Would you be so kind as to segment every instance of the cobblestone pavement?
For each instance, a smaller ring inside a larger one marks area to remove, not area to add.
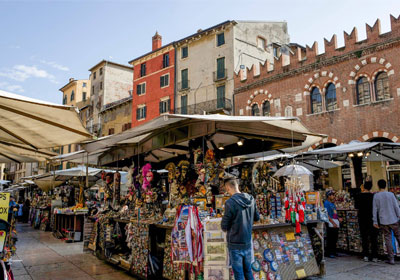
[[[82,242],[74,243],[66,243],[53,237],[51,233],[33,229],[26,224],[18,224],[17,229],[18,233],[17,254],[13,259],[12,267],[16,280],[38,279],[43,280],[53,279],[60,280],[72,279],[77,280],[89,279],[108,280],[114,279],[123,280],[127,279],[134,280],[135,278],[121,270],[98,259],[94,256],[83,252],[82,247]],[[338,257],[340,258],[326,260],[326,276],[319,278],[314,277],[311,279],[338,280],[396,280],[400,279],[400,260],[394,266],[386,264],[383,262],[378,263],[364,262],[358,257],[350,256]]]
[[[352,256],[345,256],[334,259],[326,259],[326,276],[319,278],[313,278],[311,279],[338,280],[396,280],[400,279],[400,261],[396,261],[396,265],[391,265],[387,264],[383,261],[378,263],[364,262],[360,257]]]
[[[12,269],[16,280],[38,279],[43,280],[53,279],[56,280],[80,280],[93,279],[104,280],[114,279],[123,280],[127,279],[134,280],[135,278],[130,276],[123,271],[98,259],[94,256],[83,252],[82,242],[74,243],[66,243],[53,237],[51,233],[32,229],[28,224],[17,224],[18,237],[17,248],[17,255],[13,258]]]

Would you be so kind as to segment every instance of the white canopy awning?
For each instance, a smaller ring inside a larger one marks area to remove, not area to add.
[[[368,142],[352,141],[352,142],[338,146],[329,148],[315,150],[307,152],[303,154],[304,158],[308,158],[312,157],[317,158],[322,158],[338,160],[345,160],[351,154],[356,157],[359,152],[361,157],[366,161],[400,161],[400,143],[382,142]]]
[[[83,125],[80,119],[76,108],[69,106],[64,106],[25,97],[0,90],[0,162],[7,162],[11,161],[20,162],[39,161],[55,155],[44,150],[49,148],[77,143],[84,141],[91,137]]]
[[[316,134],[311,132],[302,124],[298,118],[274,117],[235,116],[231,116],[215,114],[209,115],[188,115],[170,114],[168,115],[164,115],[154,119],[140,126],[130,129],[119,134],[104,137],[95,141],[87,142],[85,145],[85,150],[90,152],[120,144],[134,144],[139,142],[148,136],[152,132],[158,129],[177,122],[192,119],[227,122],[263,122],[276,127],[294,131],[306,135],[307,137],[303,144],[307,144],[309,146],[320,141],[325,136],[321,134]]]
[[[70,153],[57,156],[56,156],[52,158],[50,160],[63,162],[64,161],[76,163],[81,164],[85,164],[87,163],[91,165],[97,165],[98,163],[98,159],[104,152],[108,150],[108,148],[104,148],[106,149],[100,149],[91,153],[87,154],[86,150],[82,150]]]

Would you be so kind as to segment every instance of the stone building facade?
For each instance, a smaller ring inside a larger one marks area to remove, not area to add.
[[[337,48],[336,34],[329,41],[325,39],[325,53],[318,54],[318,46],[316,42],[310,47],[302,48],[293,44],[287,57],[281,55],[272,68],[268,61],[259,66],[260,70],[256,72],[254,67],[239,72],[235,77],[235,91],[234,95],[235,115],[242,115],[297,116],[310,130],[330,136],[313,147],[337,145],[355,140],[366,141],[381,140],[385,141],[400,142],[400,55],[400,19],[391,16],[391,31],[383,34],[380,31],[380,23],[378,19],[373,26],[366,24],[367,36],[365,40],[359,41],[356,27],[350,34],[344,32],[345,47]],[[386,178],[385,171],[370,163],[367,167],[368,173],[375,175],[375,179]]]
[[[177,60],[176,67],[176,87],[175,112],[185,114],[199,114],[222,111],[231,115],[233,110],[232,101],[234,86],[234,74],[244,67],[249,67],[253,64],[267,60],[272,64],[274,56],[274,47],[276,43],[287,44],[289,40],[286,22],[240,21],[226,21],[204,30],[200,29],[194,34],[175,42]]]
[[[175,68],[175,51],[172,43],[162,46],[162,37],[157,32],[152,38],[152,51],[132,60],[129,62],[133,67],[134,71],[133,82],[132,119],[132,127],[140,125],[161,115],[174,112]]]
[[[104,109],[106,105],[131,96],[132,92],[132,83],[133,71],[132,67],[105,60],[103,60],[88,70],[92,73],[90,74],[91,90],[91,98],[92,116],[88,118],[86,126],[91,133],[95,133],[99,136],[103,136],[101,129],[102,126],[100,112]]]

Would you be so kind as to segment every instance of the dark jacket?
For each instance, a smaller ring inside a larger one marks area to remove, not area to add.
[[[360,225],[361,226],[371,226],[372,228],[373,222],[373,200],[374,194],[372,193],[359,193],[355,198],[355,208],[359,210],[358,213],[358,217]]]
[[[250,195],[246,193],[237,193],[227,200],[225,204],[225,210],[224,215],[222,219],[221,226],[222,230],[227,232],[227,240],[229,249],[234,249],[243,250],[251,248],[251,238],[253,222],[260,219],[258,211],[255,202],[254,198]]]

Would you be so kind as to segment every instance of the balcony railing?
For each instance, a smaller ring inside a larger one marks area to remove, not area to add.
[[[213,76],[214,82],[226,79],[227,77],[227,69],[220,69],[222,70],[218,70],[213,72]]]
[[[175,109],[175,113],[178,114],[204,114],[204,112],[211,113],[223,110],[231,112],[232,110],[232,103],[230,99],[222,98],[220,99],[216,99],[191,105],[183,107],[177,108]]]
[[[189,90],[190,88],[190,82],[189,80],[185,80],[185,81],[178,82],[178,91],[180,91]]]

